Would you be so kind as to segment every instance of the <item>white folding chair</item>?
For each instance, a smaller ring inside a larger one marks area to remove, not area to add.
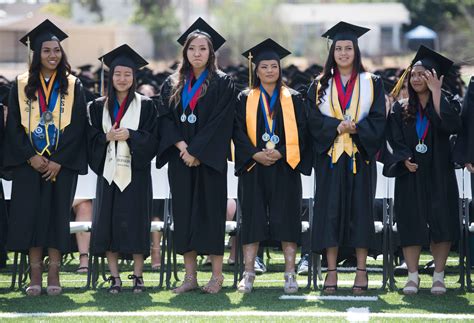
[[[243,261],[242,246],[240,237],[241,219],[241,211],[238,198],[238,178],[235,174],[235,164],[231,161],[227,161],[227,198],[236,200],[237,205],[235,219],[230,221],[226,221],[226,228],[225,230],[226,234],[234,234],[235,238],[234,240],[236,243],[236,251],[234,267],[234,280],[233,287],[236,288],[239,280],[243,272]]]
[[[151,232],[162,232],[161,251],[160,279],[159,286],[161,288],[163,284],[165,272],[166,269],[166,280],[167,288],[170,288],[171,270],[172,233],[173,229],[169,210],[170,196],[171,196],[168,175],[168,166],[166,165],[159,169],[155,168],[155,160],[152,160],[151,171],[153,195],[153,199],[164,200],[163,217],[160,221],[151,221]],[[173,251],[173,261],[175,278],[177,279],[176,259],[176,255]]]

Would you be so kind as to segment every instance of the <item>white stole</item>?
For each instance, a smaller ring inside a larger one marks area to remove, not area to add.
[[[124,191],[126,187],[130,184],[132,177],[131,164],[132,158],[129,147],[126,141],[111,141],[108,143],[104,166],[103,176],[111,186],[114,181],[120,190],[120,191]],[[141,95],[135,92],[135,97],[134,99],[123,116],[120,123],[120,127],[126,128],[132,130],[137,130],[139,125],[141,109]],[[112,124],[109,112],[107,108],[107,99],[104,104],[102,119],[102,125],[104,133],[109,132],[112,128]]]

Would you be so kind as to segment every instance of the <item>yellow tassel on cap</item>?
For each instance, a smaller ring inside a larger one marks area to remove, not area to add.
[[[396,84],[392,90],[390,94],[393,98],[397,98],[402,88],[406,77],[410,71],[411,70],[411,66],[408,66],[400,77]]]
[[[249,88],[252,88],[253,83],[252,80],[252,60],[253,56],[252,56],[251,52],[249,52],[248,57],[248,72],[249,70],[248,84]]]

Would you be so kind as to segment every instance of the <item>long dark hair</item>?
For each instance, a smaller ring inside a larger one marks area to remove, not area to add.
[[[26,96],[29,100],[33,101],[37,100],[36,93],[37,89],[40,87],[41,57],[41,52],[42,44],[40,48],[36,48],[33,53],[33,57],[29,70],[28,82],[24,89]],[[67,78],[71,73],[71,67],[68,61],[67,56],[58,40],[58,44],[62,54],[62,57],[57,67],[56,72],[57,70],[56,78],[59,82],[59,90],[62,95],[68,95],[68,82]]]
[[[419,98],[418,95],[411,85],[411,71],[410,71],[407,76],[408,101],[408,102],[407,106],[403,109],[402,113],[402,117],[406,124],[407,123],[408,123],[416,120],[416,116],[418,108],[420,104]],[[431,92],[428,88],[428,90],[430,93],[430,101],[431,99]]]
[[[335,48],[337,41],[333,41],[330,48],[329,52],[328,57],[325,64],[322,75],[319,80],[321,86],[318,92],[318,100],[317,104],[321,103],[328,87],[329,80],[333,77],[333,73],[337,67],[337,65],[334,58]],[[358,74],[366,71],[362,63],[361,55],[358,43],[353,41],[353,46],[355,54],[353,64],[353,70]]]
[[[190,45],[193,40],[199,37],[205,38],[207,42],[209,50],[209,57],[207,62],[206,67],[209,73],[206,79],[203,83],[201,90],[200,97],[203,97],[206,93],[210,80],[213,74],[218,70],[216,61],[216,57],[213,45],[210,38],[205,34],[199,31],[195,31],[190,34],[187,38],[184,46],[182,52],[182,60],[177,72],[171,77],[174,82],[171,96],[170,97],[170,103],[173,102],[177,106],[181,99],[181,93],[184,86],[185,81],[186,77],[192,70],[192,66],[187,57],[187,52]]]
[[[109,71],[108,77],[107,94],[106,92],[107,104],[107,108],[113,121],[114,106],[117,99],[116,91],[113,85],[113,75],[116,67],[121,65],[117,65],[111,67]],[[133,81],[131,86],[128,91],[126,104],[125,105],[125,110],[129,106],[135,97],[135,92],[137,87],[136,72],[132,67],[133,75]]]
[[[252,85],[252,89],[256,89],[257,88],[261,85],[261,81],[258,77],[257,74],[257,70],[260,63],[259,61],[256,65],[255,63],[255,67],[253,71],[253,79],[254,81]],[[281,67],[280,62],[279,60],[276,60],[279,68],[279,77],[276,84],[276,89],[280,89],[282,87],[280,86],[285,86],[284,82],[283,81],[282,71]]]

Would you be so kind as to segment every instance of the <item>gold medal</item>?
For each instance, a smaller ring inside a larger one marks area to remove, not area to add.
[[[267,149],[274,149],[275,147],[275,143],[271,142],[273,141],[269,141],[265,143],[267,144],[265,145]]]

